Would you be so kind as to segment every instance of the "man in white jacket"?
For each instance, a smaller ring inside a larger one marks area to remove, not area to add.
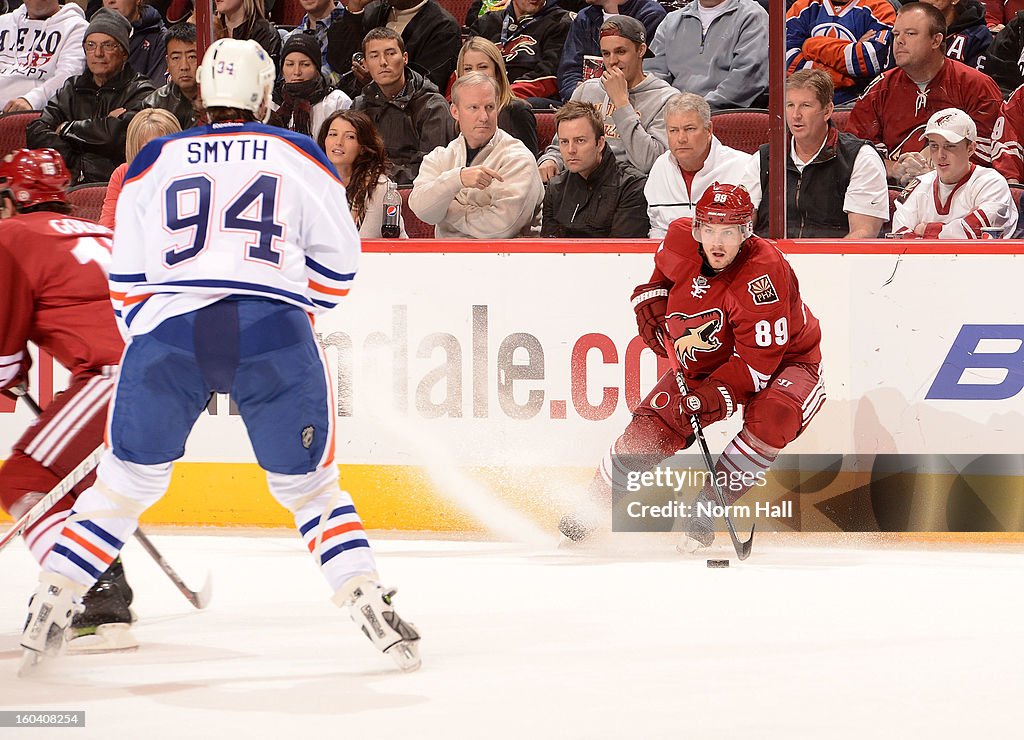
[[[934,166],[933,170],[911,180],[897,200],[891,231],[906,238],[979,239],[989,236],[1008,238],[1013,236],[1018,220],[1018,211],[1005,178],[996,170],[972,162],[978,136],[977,125],[968,114],[958,108],[947,108],[937,112],[929,119],[923,136],[927,141],[926,153]]]
[[[544,191],[534,158],[522,142],[497,128],[497,85],[492,78],[481,73],[470,73],[458,78],[453,86],[451,112],[462,133],[445,147],[438,147],[424,157],[409,198],[409,206],[420,219],[436,226],[435,237],[440,238],[505,239],[538,234]]]
[[[710,106],[703,98],[692,93],[679,93],[670,99],[665,108],[665,120],[669,149],[655,161],[644,190],[650,223],[650,238],[664,238],[669,225],[678,218],[693,217],[695,205],[706,190],[716,182],[728,183],[737,181],[750,158],[749,154],[725,146],[713,134]]]
[[[70,2],[62,6],[55,0],[25,0],[24,5],[9,13],[0,15],[0,107],[3,113],[44,108],[46,103],[63,85],[68,78],[82,73],[85,68],[83,37],[88,24],[81,8]]]

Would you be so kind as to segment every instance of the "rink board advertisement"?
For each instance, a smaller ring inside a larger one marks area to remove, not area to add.
[[[370,527],[449,530],[475,527],[466,499],[486,496],[548,522],[581,492],[595,466],[659,373],[655,356],[639,341],[629,300],[632,287],[650,278],[653,244],[632,243],[622,252],[552,251],[554,242],[514,242],[516,254],[426,251],[413,241],[396,253],[372,251],[391,244],[368,244],[354,290],[340,309],[317,319],[316,330],[332,365],[338,420],[337,451],[343,477]],[[936,252],[869,254],[822,254],[804,242],[789,252],[807,305],[821,321],[827,402],[805,434],[787,450],[793,461],[812,456],[841,461],[825,497],[864,487],[856,478],[875,467],[874,455],[942,459],[938,474],[957,478],[958,466],[986,454],[999,478],[1015,486],[1024,433],[1024,315],[1019,296],[1024,256],[992,249],[985,253],[950,254],[950,245],[934,243]],[[188,523],[285,524],[288,516],[269,498],[242,426],[226,397],[219,397],[196,426],[169,495],[146,515],[149,520]],[[31,416],[5,402],[0,408],[0,450],[7,451]],[[737,418],[707,431],[713,453],[719,451],[738,429]],[[1024,529],[1024,510],[996,515],[1000,529]],[[936,515],[913,524],[940,530],[958,527]],[[827,518],[822,527],[856,528],[857,522]],[[34,377],[35,388],[45,402],[50,381]],[[430,242],[430,249],[465,250],[466,245]],[[59,389],[66,379],[58,369],[52,383]]]

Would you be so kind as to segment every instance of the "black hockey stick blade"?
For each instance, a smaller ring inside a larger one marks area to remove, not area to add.
[[[137,528],[134,535],[142,546],[190,603],[197,609],[205,609],[211,601],[212,595],[212,577],[209,573],[203,587],[197,592],[190,589],[164,558],[145,534]]]

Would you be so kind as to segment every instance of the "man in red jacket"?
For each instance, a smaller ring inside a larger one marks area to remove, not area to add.
[[[64,201],[69,172],[57,151],[21,149],[0,160],[0,297],[0,392],[25,383],[30,362],[27,345],[29,341],[50,354],[72,374],[68,385],[14,444],[12,453],[0,469],[0,506],[17,520],[103,442],[108,407],[124,345],[110,303],[106,272],[111,256],[111,232],[103,226],[69,216],[70,209]],[[118,558],[84,597],[85,610],[71,624],[76,636],[99,635],[76,646],[104,649],[135,647],[135,641],[128,632],[132,595]],[[78,494],[90,486],[96,476],[90,474],[23,533],[27,546],[40,564],[55,542]]]
[[[592,492],[609,502],[613,481],[649,469],[695,441],[689,418],[694,413],[704,426],[726,419],[743,406],[743,428],[720,455],[714,473],[718,480],[727,475],[731,485],[723,488],[730,504],[744,494],[769,468],[783,448],[798,437],[826,400],[820,372],[820,324],[801,299],[798,281],[790,265],[773,242],[753,235],[753,207],[747,192],[739,186],[715,183],[697,202],[694,218],[673,221],[657,254],[652,279],[634,290],[632,301],[641,338],[660,356],[666,356],[659,333],[667,331],[691,393],[681,397],[673,370],[665,374],[636,410],[629,425],[608,451],[592,483]],[[694,515],[686,520],[684,546],[689,550],[710,546],[714,538],[711,517]],[[582,540],[594,527],[578,515],[564,516],[559,529],[571,540]],[[709,485],[698,494],[696,504],[714,501]],[[731,484],[746,480],[746,487]]]

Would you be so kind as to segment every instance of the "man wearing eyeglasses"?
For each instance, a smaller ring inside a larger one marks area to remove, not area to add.
[[[125,140],[127,127],[134,114],[143,108],[144,99],[155,90],[149,79],[136,73],[126,64],[132,27],[124,17],[114,11],[104,8],[95,13],[85,33],[83,44],[87,69],[80,75],[68,79],[54,97],[49,100],[40,118],[27,126],[27,143],[30,148],[54,148],[62,154],[71,174],[71,185],[108,181],[113,170],[125,160]]]

